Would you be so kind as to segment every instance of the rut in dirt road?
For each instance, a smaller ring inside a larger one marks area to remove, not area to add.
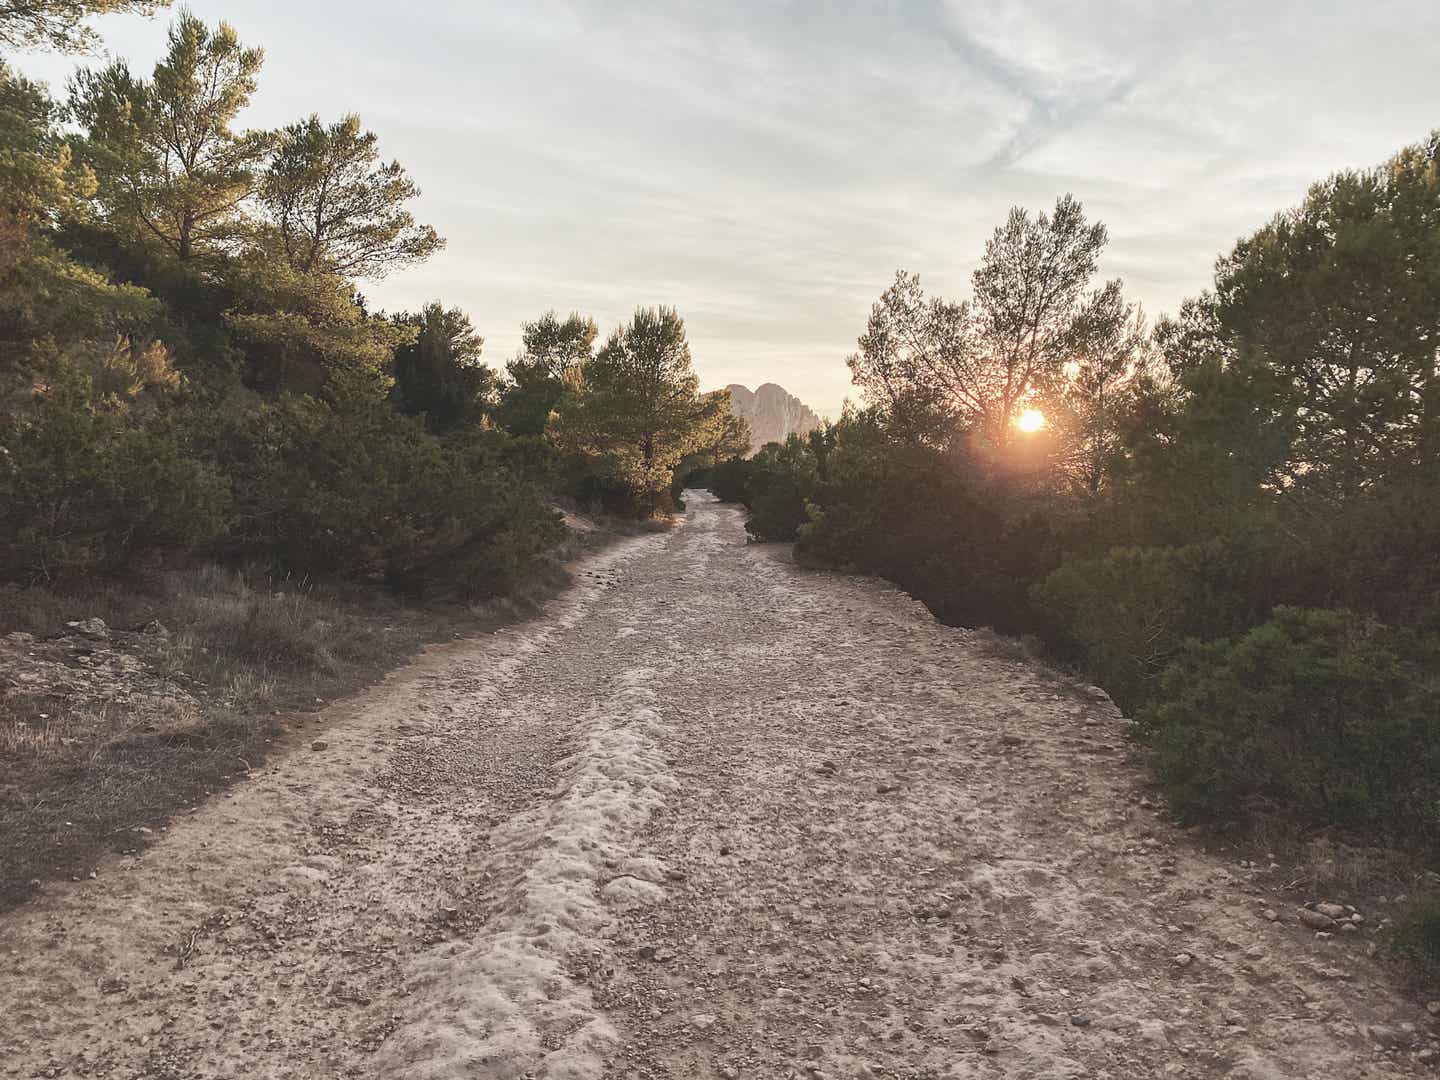
[[[437,651],[368,694],[329,710],[321,749],[298,748],[170,828],[152,848],[0,920],[0,1077],[214,1078],[1029,1077],[1355,1078],[1427,1075],[1434,1020],[1404,1001],[1365,956],[1365,935],[1319,940],[1246,882],[1243,872],[1193,850],[1145,801],[1118,714],[1103,695],[997,651],[985,636],[940,626],[917,604],[882,583],[798,569],[782,548],[746,546],[740,513],[695,492],[682,528],[629,541],[583,564],[576,587],[530,625]]]

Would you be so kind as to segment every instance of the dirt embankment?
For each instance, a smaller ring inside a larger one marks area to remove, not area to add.
[[[0,1076],[549,1078],[996,1077],[1388,1078],[1434,1074],[1439,1020],[1397,992],[1369,952],[1385,910],[1347,911],[1347,899],[1273,890],[1263,869],[1196,848],[1151,799],[1109,699],[995,647],[986,637],[940,626],[915,603],[879,583],[797,569],[779,549],[745,546],[738,512],[697,498],[684,529],[626,541],[588,561],[576,586],[527,625],[439,650],[360,697],[328,709],[319,742],[273,758],[226,794],[176,823],[147,852],[106,860],[98,874],[3,918]],[[1323,927],[1299,908],[1316,899],[1339,902]]]

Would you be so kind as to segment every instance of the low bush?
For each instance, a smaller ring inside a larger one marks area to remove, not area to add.
[[[1397,922],[1391,941],[1393,951],[1409,966],[1420,981],[1431,986],[1440,986],[1440,896],[1427,896],[1412,902]]]
[[[33,408],[0,421],[0,575],[9,580],[53,581],[128,568],[153,549],[190,547],[210,541],[222,532],[229,500],[228,484],[215,468],[190,458],[174,437],[138,424],[122,413],[109,411],[93,402],[87,385],[63,379],[35,402]]]
[[[1356,829],[1400,843],[1434,846],[1440,829],[1440,640],[1384,627],[1339,610],[1277,608],[1270,621],[1234,639],[1189,644],[1162,677],[1160,698],[1139,712],[1142,735],[1153,749],[1156,768],[1176,811],[1186,818],[1232,817],[1250,807],[1267,804],[1317,824]]]
[[[722,502],[744,502],[749,489],[749,480],[752,468],[748,459],[736,457],[716,464],[709,472],[707,480],[710,491]]]
[[[1104,687],[1121,706],[1130,710],[1152,697],[1161,673],[1188,639],[1209,640],[1233,635],[1263,621],[1270,608],[1272,556],[1257,545],[1227,539],[1176,548],[1116,548],[1099,557],[1066,562],[1032,589],[1031,595],[1042,616],[1047,639],[1062,658],[1077,664]]]
[[[807,504],[819,484],[819,462],[809,442],[797,436],[792,436],[784,443],[768,443],[750,460],[744,500],[752,513],[746,527],[756,538],[767,541],[786,542],[795,540],[808,519]]]
[[[329,403],[306,397],[286,397],[245,410],[231,408],[190,416],[190,432],[199,452],[233,480],[235,515],[224,545],[236,557],[262,560],[281,573],[380,583],[409,594],[493,595],[521,576],[541,553],[564,534],[559,517],[545,505],[539,488],[517,476],[505,460],[508,438],[497,432],[471,428],[446,440],[427,431],[422,419],[397,415],[383,400],[357,394]]]

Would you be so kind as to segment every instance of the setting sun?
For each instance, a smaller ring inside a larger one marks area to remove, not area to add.
[[[1017,425],[1021,431],[1028,433],[1035,433],[1045,428],[1046,420],[1044,415],[1039,409],[1025,409],[1017,420]]]

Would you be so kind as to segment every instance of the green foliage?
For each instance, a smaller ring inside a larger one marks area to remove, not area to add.
[[[1153,749],[1157,771],[1177,811],[1188,817],[1231,816],[1259,803],[1277,804],[1317,823],[1356,828],[1394,840],[1433,843],[1440,826],[1440,639],[1426,639],[1368,623],[1346,611],[1281,607],[1264,624],[1235,639],[1190,644],[1163,677],[1161,698],[1138,714],[1142,730]]]
[[[1264,619],[1273,599],[1269,594],[1275,558],[1255,543],[1221,539],[1177,548],[1113,548],[1097,557],[1067,561],[1033,588],[1032,597],[1044,614],[1047,634],[1060,655],[1081,665],[1126,709],[1153,698],[1159,676],[1188,639],[1212,639],[1237,633]]]
[[[464,312],[445,308],[438,302],[427,305],[418,315],[399,316],[395,321],[416,331],[415,339],[396,348],[393,361],[394,399],[401,411],[410,415],[424,415],[432,430],[443,431],[479,422],[495,392],[496,378],[492,369],[480,362],[483,341]]]
[[[227,482],[214,469],[191,459],[174,437],[132,422],[123,410],[98,405],[91,382],[74,369],[56,371],[48,391],[23,415],[0,421],[0,514],[0,572],[9,580],[50,581],[127,568],[140,556],[158,549],[189,548],[213,539],[222,531],[228,500]]]
[[[1440,986],[1440,896],[1427,896],[1411,902],[1399,919],[1391,937],[1391,947],[1394,953],[1408,963],[1417,977],[1424,983],[1431,986]]]
[[[508,589],[564,531],[538,485],[572,485],[572,464],[540,435],[560,396],[548,398],[529,436],[514,440],[486,424],[496,378],[479,360],[482,341],[463,313],[433,303],[418,315],[393,318],[369,313],[352,276],[376,277],[426,258],[441,242],[404,209],[418,191],[399,163],[380,161],[376,138],[352,116],[328,127],[312,117],[273,136],[239,128],[263,59],[224,24],[213,29],[182,11],[150,80],[134,76],[122,62],[78,74],[71,88],[71,115],[85,135],[67,140],[56,128],[57,110],[41,88],[0,68],[0,501],[0,578],[47,579],[138,570],[190,548],[291,574],[380,584],[409,594],[478,596]],[[594,323],[550,318],[526,330],[529,357],[554,384],[589,355]],[[60,4],[43,1],[25,8],[63,35],[70,12],[144,6],[120,3]],[[0,21],[23,10],[0,0]]]
[[[1304,202],[1240,243],[1218,265],[1214,293],[1198,302],[1201,323],[1225,349],[1259,358],[1278,385],[1282,409],[1294,419],[1295,435],[1287,463],[1290,476],[1298,483],[1355,492],[1399,465],[1415,465],[1440,453],[1440,395],[1435,342],[1440,336],[1440,243],[1435,242],[1440,210],[1440,135],[1438,131],[1423,143],[1405,149],[1380,168],[1339,173],[1313,187]]]
[[[160,7],[168,6],[169,0],[0,0],[0,48],[46,47],[68,51],[90,48],[96,43],[95,35],[83,22],[91,16],[108,13],[136,13],[151,15]]]
[[[1342,825],[1419,847],[1434,833],[1440,811],[1434,637],[1440,630],[1440,380],[1435,343],[1440,337],[1440,134],[1375,170],[1335,175],[1220,261],[1214,289],[1148,335],[1115,283],[1086,292],[1103,237],[1068,199],[1047,222],[1015,212],[993,239],[975,279],[973,303],[926,299],[914,277],[902,274],[877,304],[850,366],[873,408],[838,423],[822,470],[796,459],[725,466],[711,482],[757,507],[771,491],[759,529],[786,536],[805,510],[798,543],[811,557],[884,575],[920,597],[945,621],[1032,633],[1102,683],[1127,708],[1143,708],[1157,763],[1177,805],[1194,818],[1232,813],[1241,805],[1269,804],[1315,823]],[[1021,405],[1044,409],[1045,430],[1021,435],[1008,422]]]
[[[747,500],[752,469],[751,463],[745,458],[737,456],[717,462],[708,472],[709,489],[721,502],[742,502]]]
[[[1053,213],[1032,216],[1019,207],[1012,209],[1004,225],[996,229],[972,278],[973,300],[957,303],[925,297],[918,276],[901,271],[877,303],[849,364],[857,386],[899,426],[928,441],[943,442],[958,431],[976,434],[995,447],[1010,443],[1018,413],[1032,397],[1052,392],[1077,356],[1102,360],[1105,369],[1118,373],[1133,365],[1136,340],[1125,328],[1134,321],[1134,309],[1122,302],[1118,281],[1086,295],[1108,236],[1103,225],[1087,223],[1080,203],[1068,195],[1057,201]]]
[[[807,506],[820,480],[824,458],[814,452],[811,442],[797,435],[792,435],[783,443],[768,443],[750,460],[744,500],[752,513],[746,529],[759,539],[777,542],[795,540],[809,519]]]
[[[97,200],[109,225],[136,244],[159,244],[181,261],[222,252],[243,233],[242,203],[256,190],[257,170],[270,150],[270,137],[262,133],[233,131],[232,125],[255,91],[264,51],[242,46],[233,28],[223,22],[213,30],[184,10],[169,30],[168,47],[149,81],[135,77],[123,62],[78,72],[72,83],[70,109],[87,134],[77,145],[81,160],[93,169],[98,179]]]
[[[544,433],[552,415],[566,400],[566,380],[570,374],[590,362],[598,329],[593,320],[574,312],[562,322],[552,310],[538,320],[523,327],[523,353],[507,365],[509,380],[503,389],[494,415],[496,422],[516,436],[538,436]]]
[[[225,546],[239,555],[263,558],[282,572],[382,583],[404,592],[485,595],[506,589],[563,532],[556,515],[546,508],[536,487],[520,479],[502,463],[504,436],[475,430],[461,440],[443,441],[427,431],[421,419],[398,416],[383,399],[368,393],[341,392],[334,406],[308,397],[286,396],[246,412],[228,408],[190,418],[191,436],[200,451],[233,480],[236,514]]]
[[[269,393],[284,391],[315,392],[340,378],[367,377],[379,388],[387,378],[385,371],[398,347],[415,339],[416,326],[368,314],[351,281],[332,273],[299,273],[283,262],[273,262],[257,252],[230,265],[230,284],[239,302],[224,315],[224,324],[246,358],[245,383]]]
[[[0,59],[0,215],[18,227],[49,220],[58,209],[74,209],[76,201],[93,193],[95,182],[93,174],[74,165],[71,150],[56,128],[58,109],[43,86],[17,75]]]
[[[381,162],[375,134],[361,130],[359,117],[351,115],[328,127],[315,116],[285,128],[258,189],[260,198],[278,234],[281,249],[293,269],[304,274],[320,271],[366,278],[381,278],[392,270],[425,261],[445,244],[432,227],[418,224],[403,204],[419,196],[419,190],[398,162]]]
[[[739,458],[748,452],[751,444],[750,426],[744,418],[735,416],[731,410],[731,396],[728,390],[719,390],[706,395],[707,413],[702,420],[702,427],[696,436],[694,448],[684,456],[673,471],[672,496],[678,501],[685,487],[708,484],[711,470],[721,463]]]
[[[670,492],[674,471],[684,456],[699,445],[720,407],[718,396],[701,397],[682,320],[672,308],[639,309],[629,324],[614,331],[595,358],[566,375],[573,398],[551,424],[552,435],[562,450],[590,458],[598,474],[630,493],[633,511],[643,514],[663,509]]]

